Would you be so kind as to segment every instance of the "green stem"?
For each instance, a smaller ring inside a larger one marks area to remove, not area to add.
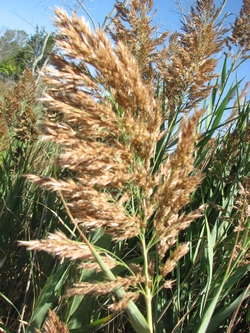
[[[151,279],[149,275],[148,268],[148,251],[146,247],[146,244],[144,234],[141,240],[142,242],[143,257],[144,261],[144,265],[145,285],[145,294],[146,312],[146,316],[148,325],[151,333],[155,332],[154,331],[153,329],[152,310],[152,302],[151,283]]]
[[[111,281],[115,281],[116,277],[108,267],[94,247],[89,241],[86,236],[79,227],[77,223],[73,217],[66,203],[61,191],[59,191],[59,194],[66,210],[69,217],[81,236],[84,241],[89,248],[92,254],[98,263],[103,273],[107,279]],[[127,313],[132,326],[137,333],[153,333],[141,312],[139,310],[133,301],[130,300],[126,308]],[[120,287],[113,290],[120,300],[126,295],[126,293],[123,288]]]

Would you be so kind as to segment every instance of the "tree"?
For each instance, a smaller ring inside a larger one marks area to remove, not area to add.
[[[3,58],[0,62],[0,72],[2,72],[8,77],[13,77],[17,79],[23,74],[26,68],[30,69],[34,75],[36,70],[42,68],[47,59],[49,54],[52,50],[54,45],[54,35],[46,32],[44,28],[39,29],[37,25],[35,34],[29,36],[24,43],[24,39],[21,39],[19,49],[15,43],[9,45],[9,52],[7,57]],[[4,40],[2,43],[4,48]],[[7,48],[7,42],[6,44],[6,50]]]
[[[25,42],[27,41],[28,35],[24,30],[23,30],[2,29],[0,32],[0,63],[12,56],[16,54],[21,48],[25,46]]]
[[[49,54],[52,50],[54,45],[54,35],[46,32],[44,28],[39,29],[37,25],[35,34],[30,36],[27,42],[25,47],[24,47],[16,54],[15,59],[16,64],[18,64],[18,75],[22,74],[25,68],[30,68],[34,74],[36,69],[41,69],[47,58]]]

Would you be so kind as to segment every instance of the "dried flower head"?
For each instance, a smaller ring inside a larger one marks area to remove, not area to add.
[[[47,320],[46,321],[44,325],[44,327],[45,333],[69,333],[69,332],[65,324],[62,323],[57,315],[56,315],[54,311],[49,311]],[[41,331],[40,330],[36,330],[37,333],[41,333]]]
[[[160,125],[162,121],[159,103],[154,97],[154,90],[143,82],[136,60],[121,42],[117,42],[117,48],[113,47],[104,32],[100,30],[92,33],[87,23],[74,15],[71,19],[62,9],[56,9],[59,32],[57,44],[63,52],[50,58],[54,66],[48,69],[45,81],[50,88],[44,101],[50,111],[63,113],[64,123],[55,123],[48,121],[44,121],[41,126],[44,134],[44,140],[52,140],[64,147],[59,161],[62,166],[74,170],[77,176],[77,181],[70,180],[65,182],[34,176],[28,177],[39,185],[43,185],[53,190],[60,190],[66,198],[70,198],[70,208],[73,214],[86,229],[92,230],[102,227],[117,240],[133,237],[139,234],[141,223],[138,217],[124,209],[124,199],[118,194],[120,189],[125,189],[122,194],[126,201],[130,201],[131,193],[125,188],[131,185],[144,186],[147,181],[146,175],[150,170],[150,164],[154,153],[155,145],[161,135]],[[96,78],[90,75],[82,64],[91,64],[97,71]],[[109,91],[110,98],[103,98],[102,87]],[[111,97],[118,107],[114,110],[114,103],[109,103]]]
[[[52,66],[47,68],[44,79],[48,88],[44,100],[48,113],[60,115],[52,120],[44,120],[41,125],[44,140],[52,141],[61,146],[60,165],[74,171],[74,179],[61,180],[33,175],[27,177],[38,185],[60,193],[61,197],[65,198],[76,227],[89,232],[102,228],[115,241],[137,238],[140,243],[139,248],[147,265],[128,268],[124,276],[105,275],[108,280],[103,283],[91,282],[78,282],[67,292],[67,296],[83,294],[102,295],[123,290],[121,294],[116,294],[120,302],[113,307],[115,311],[131,306],[131,301],[142,289],[147,304],[151,301],[150,290],[153,285],[157,269],[155,259],[147,257],[149,249],[153,247],[157,250],[161,269],[161,276],[157,283],[164,287],[164,276],[168,274],[189,249],[187,244],[179,246],[168,260],[164,262],[164,257],[169,247],[175,244],[178,234],[201,214],[202,207],[187,215],[182,212],[183,207],[190,202],[190,197],[202,181],[203,176],[194,169],[194,159],[195,145],[198,139],[196,128],[202,112],[195,111],[189,119],[184,118],[180,124],[178,143],[175,151],[168,155],[163,150],[164,158],[157,166],[156,151],[165,132],[165,116],[162,110],[162,100],[156,96],[156,91],[152,84],[154,74],[150,73],[150,67],[155,59],[152,53],[162,40],[154,40],[149,37],[154,31],[149,29],[150,20],[146,15],[152,7],[153,1],[131,1],[131,14],[119,3],[119,14],[136,29],[136,24],[146,31],[137,30],[138,40],[132,38],[130,33],[121,41],[125,27],[116,22],[116,35],[112,35],[117,42],[114,47],[102,29],[92,32],[86,21],[74,15],[70,17],[61,9],[56,9],[56,23],[58,28],[57,45],[61,51],[51,56]],[[74,242],[58,231],[43,241],[21,242],[31,249],[41,250],[74,260],[79,259],[83,261],[80,267],[97,270],[98,257],[90,251],[91,245],[82,233],[85,243]],[[201,82],[196,78],[191,80],[189,95],[193,94],[189,106],[197,102],[200,98],[193,89],[195,82],[202,85],[206,81],[209,61],[207,61]],[[189,47],[187,37],[182,37],[181,47],[194,53],[199,49],[201,41],[197,34],[190,32],[195,48]],[[97,255],[103,258],[104,271],[116,267],[115,260],[107,260],[100,250]],[[204,61],[204,53],[197,61]],[[134,55],[127,49],[130,44]],[[139,12],[141,16],[141,21],[136,19]],[[145,244],[145,239],[150,239],[150,244]],[[149,48],[147,52],[143,49],[146,44]],[[215,37],[212,32],[211,38],[214,42]],[[172,285],[165,282],[165,288]],[[169,92],[172,84],[169,80]],[[194,21],[199,15],[194,14]],[[187,27],[187,34],[190,27],[191,23]],[[139,41],[139,49],[135,48]],[[124,290],[129,292],[126,296]]]
[[[127,307],[130,301],[136,301],[138,299],[139,295],[139,293],[130,292],[126,292],[125,296],[122,299],[117,302],[112,304],[108,307],[112,312],[116,312],[119,313],[125,310]]]
[[[214,0],[208,0],[204,1],[197,1],[196,6],[192,7],[190,13],[186,16],[182,26],[183,33],[173,33],[170,37],[169,44],[165,58],[160,64],[162,74],[166,81],[166,95],[170,110],[176,110],[177,107],[186,112],[193,108],[208,95],[213,87],[213,85],[208,85],[212,79],[216,77],[214,73],[217,63],[217,59],[213,56],[222,50],[223,45],[225,29],[222,29],[222,21],[217,22],[220,10],[215,8]]]
[[[172,255],[168,258],[164,264],[160,269],[160,274],[164,277],[168,274],[175,268],[177,263],[189,250],[189,243],[184,243],[186,244],[180,244],[174,251]]]
[[[31,72],[28,68],[23,75],[15,86],[11,88],[4,94],[3,99],[0,103],[0,114],[3,121],[3,126],[7,127],[11,134],[13,131],[13,136],[20,140],[20,141],[35,140],[37,139],[37,131],[35,127],[36,121],[37,119],[33,109],[36,107],[36,85]]]
[[[234,249],[233,257],[237,259],[240,252],[242,257],[240,262],[245,265],[249,264],[250,260],[249,250],[246,246],[244,241],[247,233],[249,238],[250,234],[249,230],[250,216],[250,203],[249,205],[250,197],[250,193],[249,189],[250,181],[248,177],[244,177],[244,186],[239,182],[239,195],[235,198],[235,202],[236,216],[234,217],[236,225],[234,231],[238,233],[237,241],[238,241]]]
[[[67,296],[77,295],[82,294],[84,295],[91,294],[94,296],[103,295],[108,294],[114,292],[114,290],[122,287],[124,290],[128,290],[129,288],[134,287],[135,288],[137,284],[145,282],[145,278],[140,275],[136,275],[138,276],[129,276],[124,278],[118,277],[114,281],[102,283],[94,282],[93,283],[85,282],[74,284],[73,288],[70,288],[67,292]]]
[[[46,249],[46,252],[56,255],[61,258],[68,258],[72,260],[80,259],[85,261],[89,260],[93,260],[93,257],[89,248],[85,245],[79,242],[72,241],[65,235],[62,232],[58,231],[50,235],[46,239],[31,241],[19,241],[19,244],[26,246],[30,250],[35,250],[40,251]]]
[[[138,63],[140,71],[144,80],[150,82],[155,78],[156,70],[155,62],[161,58],[163,50],[162,46],[168,35],[168,32],[165,32],[156,37],[157,31],[157,27],[152,25],[152,21],[155,13],[151,14],[154,4],[154,0],[144,0],[140,1],[136,0],[131,0],[128,9],[121,1],[117,1],[116,7],[118,12],[112,23],[114,32],[110,32],[112,37],[116,42],[121,40],[134,56]]]
[[[198,172],[192,174],[194,161],[194,143],[198,138],[195,130],[200,114],[198,111],[188,122],[184,119],[181,127],[182,129],[179,139],[176,151],[170,155],[166,162],[161,165],[161,167],[155,176],[155,182],[157,186],[153,196],[155,204],[155,210],[154,225],[158,239],[160,240],[160,245],[158,249],[160,257],[163,258],[168,248],[174,244],[180,231],[186,229],[192,221],[196,219],[201,215],[202,207],[188,215],[179,214],[181,208],[188,204],[190,201],[190,196],[201,182],[204,175]]]
[[[244,55],[248,50],[249,52],[250,48],[250,0],[243,0],[243,4],[239,15],[236,19],[232,28],[232,34],[230,38],[229,39],[232,43],[236,45],[240,45],[243,50]]]

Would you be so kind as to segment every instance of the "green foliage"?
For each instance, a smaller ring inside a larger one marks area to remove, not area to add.
[[[63,218],[63,224],[66,228],[67,223],[67,219],[61,210],[61,203],[54,195],[43,190],[38,190],[26,180],[25,174],[40,170],[50,175],[56,171],[50,157],[56,155],[56,151],[54,147],[50,145],[45,145],[39,142],[21,142],[17,139],[13,139],[7,150],[3,153],[0,168],[0,245],[1,251],[5,254],[6,259],[0,270],[0,316],[4,322],[4,324],[11,332],[15,332],[20,328],[23,332],[26,325],[22,322],[35,320],[34,315],[39,307],[39,298],[44,287],[49,280],[49,277],[56,273],[60,265],[57,261],[43,254],[31,256],[21,247],[17,245],[17,240],[44,237],[48,231],[55,230],[61,224],[60,219],[60,214]],[[52,299],[56,305],[56,298]],[[34,268],[39,268],[40,273]],[[55,204],[58,208],[55,212]]]
[[[37,26],[34,34],[29,36],[25,44],[22,44],[22,47],[17,48],[13,49],[9,57],[5,57],[0,63],[0,72],[2,72],[8,77],[13,77],[17,79],[21,76],[26,68],[28,68],[33,71],[41,69],[53,48],[54,46],[54,34],[47,34],[44,29]],[[8,47],[12,48],[12,44]]]
[[[16,75],[18,76],[27,68],[33,69],[32,68],[36,60],[36,59],[40,59],[36,65],[37,70],[41,69],[43,65],[48,57],[54,46],[54,36],[50,34],[47,40],[47,34],[44,29],[40,29],[36,26],[36,32],[30,36],[26,44],[26,46],[21,49],[15,56],[15,62],[17,66],[17,70]]]
[[[15,67],[15,62],[13,58],[9,58],[8,60],[4,61],[0,64],[0,72],[4,73],[7,77],[13,76],[14,74],[17,70]]]
[[[21,30],[18,30],[7,29],[0,31],[0,63],[7,59],[8,58],[16,54],[21,48],[25,46],[25,43],[28,37],[28,35],[25,31]]]

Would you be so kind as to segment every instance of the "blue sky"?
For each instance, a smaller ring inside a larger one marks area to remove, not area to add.
[[[36,25],[40,27],[45,27],[46,31],[54,31],[55,28],[52,22],[52,19],[54,15],[52,9],[58,6],[66,8],[73,7],[77,2],[77,0],[0,0],[0,29],[5,27],[5,28],[25,30],[29,34],[34,34]],[[180,12],[175,3],[178,0],[155,0],[155,6],[158,10],[155,19],[163,30],[167,30],[174,31],[180,28]],[[103,23],[106,14],[110,12],[113,8],[115,0],[85,0],[84,4],[88,11],[91,15],[97,25]],[[227,0],[224,12],[225,13],[229,12],[233,14],[228,18],[232,23],[235,19],[235,15],[238,14],[243,3],[243,0]],[[245,77],[244,83],[245,82],[250,79],[249,60],[244,64],[246,65],[240,67],[239,78]],[[190,5],[194,4],[195,0],[181,0],[184,8]],[[222,0],[215,0],[216,5],[219,6]],[[81,15],[83,15],[83,11],[81,11]],[[220,65],[218,69],[220,72]],[[242,82],[241,88],[244,84]]]
[[[54,6],[72,5],[78,1],[68,0],[1,0],[0,5],[0,28],[7,27],[7,28],[24,30],[29,34],[34,33],[36,25],[41,27],[44,26],[47,31],[52,31],[54,28],[51,18],[53,14],[52,8],[56,7]],[[156,17],[162,25],[172,31],[176,29],[179,21],[178,10],[173,0],[155,0],[156,7],[158,8],[158,13]],[[84,4],[94,19],[96,23],[102,23],[105,17],[105,15],[111,11],[115,2],[114,0],[85,0]],[[227,0],[226,11],[234,13],[238,13],[242,4],[243,0]],[[185,7],[186,3],[193,4],[193,0],[181,0]],[[220,4],[220,0],[216,0],[216,4]]]

